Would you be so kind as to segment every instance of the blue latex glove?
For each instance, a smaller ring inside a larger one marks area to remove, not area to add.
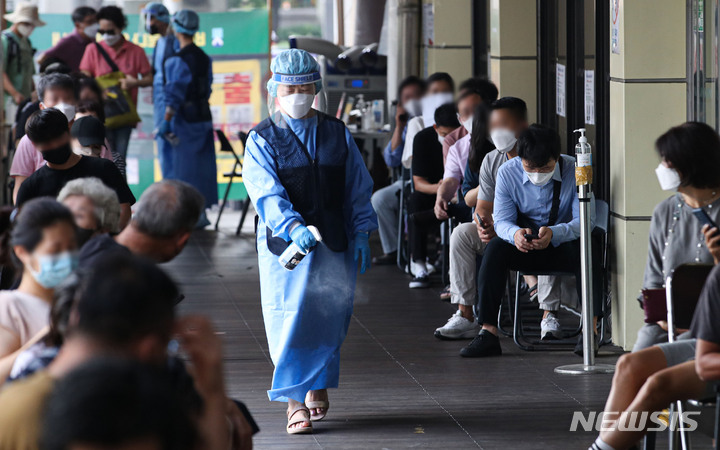
[[[360,232],[355,234],[354,253],[354,258],[357,263],[359,259],[361,260],[360,273],[363,274],[370,268],[371,265],[369,241],[369,233]]]
[[[158,129],[158,134],[161,138],[165,139],[166,134],[172,132],[172,129],[170,121],[164,120],[161,124]]]
[[[299,225],[290,233],[290,237],[295,244],[304,252],[306,253],[315,246],[317,242],[315,237],[309,229],[303,225]]]

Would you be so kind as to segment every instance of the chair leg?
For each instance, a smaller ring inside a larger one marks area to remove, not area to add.
[[[233,182],[234,176],[231,175],[228,182],[223,198],[223,201],[220,207],[214,228],[217,232],[219,225],[220,219],[225,208],[231,187]],[[233,167],[233,174],[235,170],[235,167]]]
[[[243,206],[242,214],[236,231],[236,235],[237,237],[240,233],[248,212],[249,208],[251,202],[249,196],[245,199]]]
[[[645,436],[643,442],[643,450],[655,450],[657,432],[653,431],[649,431]]]
[[[525,344],[520,340],[523,339],[520,297],[520,280],[521,276],[519,270],[517,273],[515,290],[514,311],[513,338],[518,347],[526,351],[530,351],[534,348]]]
[[[679,438],[679,442],[681,450],[689,450],[691,447],[690,438],[689,434],[680,418],[683,416],[684,406],[684,401],[678,401],[677,404],[678,419],[677,423]]]
[[[716,450],[718,449],[718,443],[720,440],[720,387],[716,386],[717,393],[716,394],[715,422],[714,432],[714,436],[713,449]]]

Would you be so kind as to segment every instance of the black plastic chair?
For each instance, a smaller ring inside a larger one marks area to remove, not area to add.
[[[234,163],[231,171],[223,174],[224,177],[229,178],[214,228],[217,231],[222,214],[227,203],[227,201],[232,185],[235,178],[241,178],[243,165],[241,160],[222,130],[216,128],[215,132],[220,143],[220,150],[231,153],[234,158]],[[250,204],[249,196],[243,201],[242,214],[236,232],[236,236],[239,235],[247,215]],[[238,138],[242,144],[244,149],[247,141],[248,135],[244,132],[238,132]]]

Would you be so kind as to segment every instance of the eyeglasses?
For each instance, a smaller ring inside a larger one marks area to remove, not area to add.
[[[99,29],[98,32],[99,33],[101,34],[114,35],[116,34],[116,31],[113,29],[109,30],[105,30]]]

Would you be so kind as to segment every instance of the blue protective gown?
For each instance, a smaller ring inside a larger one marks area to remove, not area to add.
[[[163,106],[165,104],[164,81],[164,64],[167,59],[179,50],[179,43],[173,34],[171,33],[166,36],[161,36],[158,40],[152,55],[153,81],[154,126],[155,131],[159,128],[164,118],[165,110]],[[156,141],[158,149],[158,155],[163,178],[170,179],[174,177],[172,165],[172,158],[173,152],[170,144],[159,136],[157,136]]]
[[[258,215],[257,240],[263,315],[271,357],[275,365],[272,387],[268,392],[269,400],[286,401],[290,398],[304,403],[307,391],[338,387],[340,348],[346,335],[352,313],[357,267],[353,253],[353,238],[356,232],[377,230],[377,219],[370,202],[373,183],[350,132],[344,129],[348,155],[345,166],[345,186],[344,205],[349,244],[345,252],[334,252],[321,243],[291,272],[280,266],[277,256],[269,251],[266,240],[267,227],[277,237],[290,241],[289,233],[292,224],[297,221],[304,223],[302,216],[295,211],[277,173],[273,153],[264,139],[255,132],[251,132],[247,143],[243,173],[244,183]],[[315,159],[317,118],[295,119],[283,116],[291,129],[308,150]]]
[[[184,115],[182,105],[186,103],[186,99],[193,85],[193,70],[182,57],[184,52],[190,51],[203,52],[192,43],[167,60],[165,64],[165,105],[173,108],[176,112],[172,120],[172,129],[179,139],[178,146],[170,146],[172,153],[172,176],[168,178],[184,181],[192,185],[202,193],[206,202],[206,208],[218,202],[217,178],[217,171],[212,119],[201,121],[189,121]],[[202,68],[203,72],[207,74],[207,97],[198,101],[197,110],[207,106],[211,90],[212,78],[212,66],[210,62],[206,68]]]

